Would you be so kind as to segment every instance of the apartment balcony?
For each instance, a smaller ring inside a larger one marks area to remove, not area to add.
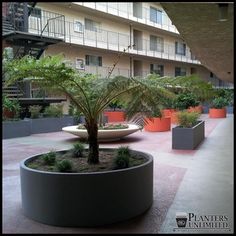
[[[135,3],[131,2],[73,2],[73,4],[75,4],[106,13],[136,22],[164,30],[174,33],[179,34],[179,33],[177,29],[172,23],[170,19],[167,14],[162,9],[161,14],[160,20],[153,20],[151,16],[150,15],[150,9],[145,7],[141,7],[137,12],[133,5]]]
[[[56,38],[60,39],[65,40],[65,16],[57,13],[52,12],[39,9],[35,9],[31,12],[36,14],[30,14],[28,21],[28,31],[29,33],[41,36]]]
[[[187,46],[186,50],[185,55],[180,55],[175,53],[175,44],[164,42],[160,45],[157,44],[157,48],[156,50],[151,50],[150,41],[145,39],[138,39],[138,44],[132,35],[130,40],[130,34],[125,34],[104,30],[100,28],[95,30],[90,30],[86,29],[84,25],[79,25],[79,28],[77,23],[65,21],[65,42],[70,44],[81,45],[96,48],[115,51],[122,52],[130,45],[137,44],[132,48],[127,50],[126,53],[133,55],[145,56],[155,58],[178,61],[181,62],[197,64],[202,64],[194,58]],[[158,48],[162,48],[160,51]]]

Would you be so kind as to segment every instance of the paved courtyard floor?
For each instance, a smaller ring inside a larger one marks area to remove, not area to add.
[[[21,205],[20,179],[19,172],[19,162],[28,156],[51,150],[59,150],[71,147],[78,140],[76,136],[63,132],[37,134],[25,137],[3,140],[3,193],[3,217],[3,233],[20,233],[31,234],[35,233],[44,234],[68,234],[97,233],[101,234],[118,233],[230,233],[234,232],[233,220],[234,215],[233,186],[233,145],[234,131],[233,122],[234,117],[232,114],[223,119],[209,119],[207,114],[200,117],[205,121],[205,141],[195,150],[172,150],[171,145],[171,131],[165,132],[153,132],[139,131],[126,137],[125,139],[116,142],[108,143],[101,143],[99,147],[117,147],[127,145],[132,149],[140,150],[152,154],[154,158],[154,199],[152,207],[144,214],[133,219],[119,223],[100,227],[90,228],[70,228],[58,227],[42,224],[34,221],[24,216],[22,212]],[[176,212],[186,212],[188,216],[192,215],[191,221],[188,219],[186,228],[177,228],[176,217]],[[200,220],[207,221],[208,216],[215,217],[210,219],[214,224],[203,225],[198,224]],[[220,216],[224,216],[224,224],[218,222]]]

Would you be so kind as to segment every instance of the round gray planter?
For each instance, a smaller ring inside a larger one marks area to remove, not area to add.
[[[51,225],[60,226],[78,227],[87,226],[98,226],[117,222],[129,219],[141,214],[151,206],[153,201],[153,158],[148,154],[132,150],[133,154],[142,154],[148,161],[141,165],[125,169],[101,172],[79,173],[60,173],[39,171],[26,167],[27,162],[38,157],[39,155],[27,158],[20,163],[20,173],[21,183],[22,205],[23,211],[26,216],[39,222]]]

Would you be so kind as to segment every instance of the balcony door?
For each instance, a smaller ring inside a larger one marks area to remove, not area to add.
[[[143,49],[143,45],[141,44],[143,44],[142,35],[142,31],[137,30],[133,30],[134,46],[135,44],[134,49],[137,50],[141,50]]]

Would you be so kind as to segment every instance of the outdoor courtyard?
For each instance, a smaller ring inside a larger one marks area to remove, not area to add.
[[[20,182],[20,172],[19,163],[24,159],[33,155],[52,150],[58,150],[69,149],[79,138],[75,136],[64,132],[58,132],[35,134],[30,136],[3,140],[3,233],[53,233],[57,234],[72,233],[177,233],[234,233],[233,218],[233,125],[234,114],[227,114],[227,118],[210,119],[207,114],[202,114],[201,119],[205,120],[205,140],[194,150],[174,150],[171,146],[171,135],[172,131],[162,132],[155,132],[139,131],[126,137],[119,141],[107,143],[101,143],[100,147],[112,148],[121,146],[128,146],[132,149],[138,150],[149,153],[154,156],[154,192],[153,203],[150,209],[142,215],[127,221],[105,226],[88,228],[82,228],[58,227],[42,224],[25,217],[22,212]],[[192,213],[197,217],[210,215],[225,216],[227,219],[227,228],[221,228],[197,229],[196,227],[188,228],[178,228],[176,222],[176,212]]]

